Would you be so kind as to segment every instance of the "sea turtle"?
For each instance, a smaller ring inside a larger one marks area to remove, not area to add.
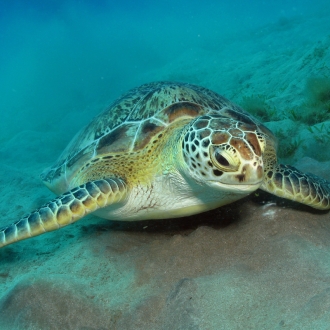
[[[0,247],[14,242],[54,230],[74,222],[91,213],[104,218],[124,221],[181,217],[207,211],[238,200],[260,188],[272,194],[325,210],[330,209],[330,182],[310,174],[303,173],[292,167],[277,163],[275,138],[271,131],[244,110],[211,90],[187,83],[157,82],[143,85],[128,92],[98,116],[73,139],[54,165],[40,175],[46,186],[60,196],[18,221],[0,230]]]

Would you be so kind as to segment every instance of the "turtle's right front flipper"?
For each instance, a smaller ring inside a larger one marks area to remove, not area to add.
[[[75,188],[68,192],[56,198],[35,211],[24,217],[18,221],[6,227],[0,228],[0,247],[28,238],[42,234],[46,232],[55,230],[72,223],[80,219],[86,215],[98,209],[123,201],[127,195],[127,184],[121,179],[115,178],[92,181]]]
[[[330,210],[330,182],[313,174],[308,173],[304,173],[293,167],[288,165],[277,164],[266,172],[265,175],[264,181],[260,188],[272,194],[285,198],[322,210]]]

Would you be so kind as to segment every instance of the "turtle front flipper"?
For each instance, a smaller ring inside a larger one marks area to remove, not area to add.
[[[299,202],[300,203],[305,204],[317,209],[326,210],[330,209],[330,182],[324,179],[309,173],[304,173],[289,165],[276,164],[273,169],[269,169],[265,174],[264,181],[260,188],[268,192],[277,196]]]
[[[123,201],[127,195],[127,184],[121,179],[115,177],[110,179],[103,179],[90,182],[79,186],[49,202],[37,210],[33,212],[14,223],[6,227],[0,228],[0,247],[28,238],[61,228],[78,220],[90,213],[98,209]]]

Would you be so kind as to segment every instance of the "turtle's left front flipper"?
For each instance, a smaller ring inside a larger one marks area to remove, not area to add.
[[[55,230],[72,223],[80,219],[86,215],[94,211],[103,207],[124,201],[127,196],[127,186],[124,180],[117,178],[105,179],[89,182],[73,189],[49,202],[37,210],[24,217],[18,221],[6,227],[0,228],[0,247],[28,238],[42,234],[46,232]]]
[[[330,209],[330,182],[324,179],[309,173],[303,173],[291,166],[279,164],[276,164],[273,169],[269,169],[265,174],[264,181],[260,188],[274,195],[302,203],[317,209],[326,210]]]

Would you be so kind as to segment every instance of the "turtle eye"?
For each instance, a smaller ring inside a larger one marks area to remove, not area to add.
[[[232,147],[220,146],[217,147],[211,146],[210,151],[211,159],[213,163],[216,167],[222,171],[227,172],[233,172],[238,170],[239,166],[239,162],[236,156],[236,152]]]
[[[230,166],[230,164],[228,160],[222,155],[218,152],[215,152],[215,158],[218,163],[222,166],[226,167]]]

